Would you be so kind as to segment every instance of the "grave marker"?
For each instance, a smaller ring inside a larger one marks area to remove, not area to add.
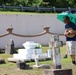
[[[14,42],[11,38],[5,48],[5,54],[12,54],[16,53],[14,46]]]
[[[44,71],[44,75],[72,75],[72,69],[61,69],[61,63],[60,59],[61,61],[60,54],[60,47],[62,46],[62,42],[59,41],[59,36],[57,35],[51,35],[51,44],[50,44],[53,54],[53,62],[55,69],[45,70]]]
[[[41,56],[37,55],[35,48],[34,50],[33,56],[34,58],[36,66],[35,64],[33,67],[34,68],[46,68],[46,69],[50,68],[50,66],[46,64],[44,64],[40,65],[39,62],[39,57]]]
[[[62,46],[62,42],[60,41],[59,40],[59,36],[57,35],[51,35],[51,41],[50,46],[52,50],[53,56],[53,62],[54,66],[56,69],[60,69],[61,68],[61,64],[60,51],[60,47]]]

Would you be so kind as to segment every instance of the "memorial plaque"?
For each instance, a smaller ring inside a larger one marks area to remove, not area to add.
[[[44,71],[44,75],[72,75],[72,69],[54,69],[50,70],[46,70]]]

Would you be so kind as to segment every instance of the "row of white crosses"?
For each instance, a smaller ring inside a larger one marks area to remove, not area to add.
[[[51,38],[50,47],[52,51],[53,58],[53,62],[54,66],[56,69],[60,69],[61,67],[61,60],[60,51],[60,47],[63,46],[62,41],[59,41],[59,35],[51,35]]]

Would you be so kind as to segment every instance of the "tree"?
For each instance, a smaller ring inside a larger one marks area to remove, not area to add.
[[[44,2],[48,2],[48,5],[46,6],[54,7],[52,6],[59,7],[64,7],[62,8],[67,7],[75,7],[76,5],[76,0],[43,0]]]
[[[29,6],[39,6],[41,4],[42,0],[29,0],[28,3]]]
[[[33,0],[33,6],[39,6],[41,4],[42,0]]]
[[[58,7],[76,7],[76,0],[0,0],[0,5],[4,4],[9,5],[17,5],[30,6],[37,6],[50,7],[55,7],[53,6]]]
[[[48,2],[48,6],[50,6],[51,7],[56,5],[56,0],[43,0],[43,2]]]
[[[28,4],[28,0],[16,0],[15,3],[15,5],[21,5],[26,6]]]

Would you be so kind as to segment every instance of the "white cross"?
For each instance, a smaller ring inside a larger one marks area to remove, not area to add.
[[[34,53],[34,57],[36,65],[37,66],[39,66],[39,55],[37,55],[35,48],[33,52]]]

